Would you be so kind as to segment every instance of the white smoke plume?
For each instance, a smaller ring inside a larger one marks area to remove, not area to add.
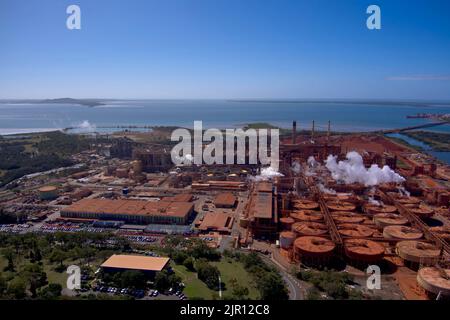
[[[319,164],[318,163],[315,159],[314,156],[310,156],[307,160],[307,164],[311,167],[315,167]]]
[[[178,162],[179,163],[183,165],[189,165],[193,163],[194,157],[190,154],[185,154],[187,155],[179,156],[175,156]]]
[[[80,133],[84,133],[95,132],[96,130],[96,126],[95,124],[91,124],[88,120],[85,120],[80,123],[77,123],[74,127],[74,132]]]
[[[402,196],[410,197],[410,192],[408,192],[403,186],[399,186],[401,187],[398,187],[399,194]]]
[[[381,168],[378,165],[374,164],[367,170],[364,165],[363,159],[359,153],[354,151],[347,153],[346,160],[337,162],[337,157],[330,154],[325,162],[326,167],[330,171],[333,178],[337,181],[342,181],[346,184],[356,183],[360,183],[366,186],[374,186],[383,183],[387,183],[391,182],[398,183],[405,181],[405,179],[387,166],[386,165]]]
[[[294,161],[291,167],[291,169],[294,173],[298,174],[300,173],[302,168],[301,169],[301,165],[298,161]]]
[[[315,159],[313,156],[310,156],[307,160],[307,166],[305,169],[304,175],[309,177],[311,176],[315,176],[316,174],[316,168],[320,165]]]
[[[284,175],[277,171],[272,167],[267,167],[262,169],[260,174],[256,176],[250,178],[251,180],[259,182],[260,181],[267,181],[271,180],[276,177],[283,177]]]
[[[335,195],[338,193],[333,189],[325,187],[322,183],[320,183],[317,185],[320,191],[327,194]]]
[[[368,202],[372,205],[378,206],[382,206],[384,204],[380,201],[378,201],[373,198],[374,197],[369,197]]]

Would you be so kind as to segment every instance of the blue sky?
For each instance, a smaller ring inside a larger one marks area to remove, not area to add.
[[[450,1],[446,0],[390,0],[386,1],[342,0],[124,0],[0,0],[0,98],[54,98],[58,97],[101,98],[326,98],[425,99],[450,100]],[[371,4],[380,5],[382,12],[382,30],[372,32],[366,28],[366,8]],[[66,7],[75,3],[81,7],[82,30],[68,30],[66,26]]]

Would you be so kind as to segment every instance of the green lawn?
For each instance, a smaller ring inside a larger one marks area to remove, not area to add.
[[[213,297],[214,291],[209,289],[202,281],[197,278],[197,274],[188,270],[182,265],[176,265],[174,263],[172,267],[176,274],[181,277],[183,282],[185,286],[184,292],[186,296],[191,298],[196,297],[206,299],[212,299]]]
[[[229,263],[226,259],[223,259],[219,262],[212,262],[211,264],[216,266],[220,270],[222,282],[226,285],[223,291],[223,295],[226,295],[231,289],[230,280],[235,278],[239,284],[248,288],[249,290],[249,297],[252,299],[258,299],[259,295],[258,292],[254,286],[252,279],[240,263],[234,261]],[[218,298],[218,292],[210,289],[200,280],[197,277],[196,273],[188,270],[183,266],[173,264],[172,268],[178,276],[179,275],[186,286],[184,292],[188,298],[196,297],[206,299],[212,299],[214,296]]]
[[[223,258],[220,262],[216,262],[210,263],[216,266],[219,270],[221,274],[222,282],[224,282],[226,286],[224,293],[225,295],[228,289],[230,292],[232,289],[229,284],[231,279],[235,278],[237,281],[237,283],[248,288],[249,290],[249,299],[258,299],[259,295],[258,291],[255,287],[253,279],[246,271],[241,263]]]
[[[48,283],[55,283],[59,284],[64,288],[65,288],[67,284],[66,285],[68,274],[65,272],[61,272],[61,273],[54,270],[55,266],[56,265],[48,264],[44,264],[44,271],[46,272],[47,276]]]

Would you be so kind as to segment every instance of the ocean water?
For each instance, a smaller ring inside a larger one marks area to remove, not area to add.
[[[195,120],[202,120],[204,128],[227,128],[238,127],[251,122],[266,122],[283,127],[290,128],[292,121],[296,120],[298,129],[310,129],[312,120],[315,120],[317,130],[326,130],[328,121],[331,120],[332,130],[339,131],[355,132],[397,128],[421,124],[431,121],[426,119],[407,119],[406,116],[421,112],[432,113],[450,113],[450,106],[442,106],[425,107],[396,105],[377,105],[341,103],[311,103],[249,102],[228,101],[220,100],[135,100],[119,101],[115,100],[101,106],[91,107],[77,105],[59,104],[16,104],[0,102],[0,134],[22,133],[60,129],[70,127],[81,127],[81,130],[112,131],[101,127],[108,127],[132,125],[142,126],[165,125],[192,127]],[[428,129],[433,131],[450,132],[450,124]]]
[[[445,163],[450,164],[450,152],[446,152],[434,151],[430,145],[421,141],[400,133],[394,133],[392,134],[388,134],[387,136],[396,138],[401,139],[405,141],[411,145],[420,147],[426,153]]]

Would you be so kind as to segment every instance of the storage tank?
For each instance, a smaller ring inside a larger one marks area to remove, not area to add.
[[[280,218],[280,222],[282,230],[291,230],[292,226],[294,223],[295,222],[293,218],[289,217],[282,217],[284,218]]]
[[[140,160],[134,160],[132,163],[132,168],[134,172],[134,173],[138,175],[142,173],[142,161]]]
[[[450,227],[443,226],[439,226],[437,227],[430,227],[432,228],[428,229],[443,239],[447,241],[450,241]]]
[[[341,223],[362,223],[365,219],[366,218],[362,215],[350,212],[344,211],[335,211],[333,212],[332,213],[332,217],[335,222],[336,223],[340,224]]]
[[[405,225],[409,223],[408,219],[397,214],[382,213],[380,214],[376,214],[373,218],[375,224],[378,228],[382,229],[387,226],[394,225]]]
[[[280,247],[284,249],[286,249],[291,248],[293,244],[296,237],[295,233],[290,231],[285,231],[280,233],[280,238],[279,236],[280,242]]]
[[[118,168],[116,171],[116,176],[120,178],[128,178],[128,169],[124,168]]]
[[[422,238],[423,237],[423,233],[419,230],[411,227],[405,226],[388,226],[383,229],[383,234],[384,238],[388,239],[405,240],[417,240]]]
[[[239,220],[239,223],[240,227],[245,228],[247,228],[249,223],[249,222],[248,218],[241,216]]]
[[[327,206],[330,211],[353,211],[357,208],[356,207],[354,204],[347,202],[341,202],[335,201],[337,202],[327,202]]]
[[[396,198],[396,201],[404,205],[411,204],[420,204],[421,200],[415,197],[409,196],[411,197],[400,197]]]
[[[415,268],[420,264],[427,265],[433,265],[439,261],[440,255],[440,250],[433,245],[422,241],[413,240],[411,241],[402,241],[397,243],[396,248],[397,253],[404,261],[409,263],[409,265]]]
[[[58,189],[54,186],[45,186],[40,188],[39,189],[39,196],[41,200],[53,200],[57,198],[58,196]]]
[[[434,210],[430,207],[423,204],[420,205],[420,206],[413,208],[409,208],[410,212],[416,215],[420,218],[422,219],[424,218],[428,218],[434,215]]]
[[[295,209],[300,210],[314,210],[319,208],[319,204],[317,202],[309,200],[295,200],[293,206]]]
[[[295,221],[299,222],[304,221],[319,222],[323,220],[324,218],[322,213],[318,211],[308,210],[302,210],[300,211],[295,211],[290,214],[290,215]]]
[[[368,204],[364,206],[365,211],[369,214],[389,213],[394,213],[398,210],[397,209],[395,206],[387,205],[381,205],[381,206],[370,204]]]
[[[345,239],[344,242],[345,252],[347,257],[354,262],[359,263],[365,264],[378,262],[382,259],[384,255],[385,247],[379,243],[370,240],[362,239]]]
[[[328,233],[328,229],[326,225],[321,223],[313,222],[309,222],[303,221],[305,222],[299,222],[295,223],[292,227],[292,230],[298,237],[303,236],[316,236],[323,235]]]
[[[417,282],[421,287],[425,289],[427,293],[434,297],[440,294],[446,297],[450,297],[450,269],[446,269],[433,267],[424,267],[419,270],[417,276]]]
[[[326,238],[314,236],[304,236],[296,239],[294,243],[294,259],[298,262],[306,264],[319,265],[328,264],[333,256],[333,252],[335,248],[335,244],[330,240]]]
[[[376,232],[373,229],[363,225],[356,224],[350,223],[351,224],[345,223],[337,226],[339,233],[343,236],[355,238],[364,238],[374,236],[372,235]]]

